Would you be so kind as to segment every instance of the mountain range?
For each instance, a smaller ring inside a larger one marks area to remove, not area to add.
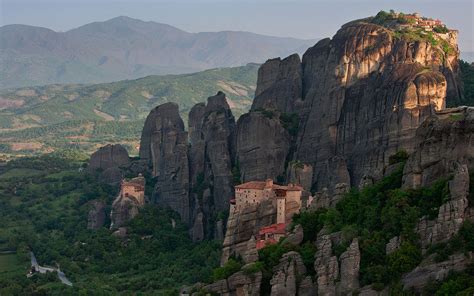
[[[126,79],[133,79],[154,74],[176,74],[189,73],[219,67],[241,66],[251,62],[264,62],[269,56],[284,56],[296,52],[302,53],[304,49],[314,44],[317,40],[306,40],[266,36],[247,32],[230,31],[189,33],[169,25],[121,16],[102,22],[95,22],[64,32],[56,32],[47,28],[24,25],[7,25],[0,28],[0,89],[58,83],[91,83],[108,82]]]

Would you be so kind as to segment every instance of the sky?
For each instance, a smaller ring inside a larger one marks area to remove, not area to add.
[[[65,31],[95,21],[103,21],[114,17],[123,15],[147,21],[154,21],[171,25],[189,32],[216,31],[228,30],[253,32],[268,35],[309,39],[333,36],[341,25],[351,20],[377,14],[381,10],[393,10],[407,12],[418,12],[423,15],[441,19],[450,27],[460,30],[459,46],[462,51],[474,51],[474,0],[370,0],[315,0],[311,1],[297,0],[254,0],[250,1],[234,0],[176,0],[172,1],[156,0],[0,0],[0,25],[13,24],[25,24],[50,28],[56,31]]]

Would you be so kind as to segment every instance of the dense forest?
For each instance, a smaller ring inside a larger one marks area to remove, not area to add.
[[[127,294],[130,290],[157,295],[176,295],[181,286],[211,279],[213,269],[218,266],[220,255],[220,242],[209,241],[194,243],[190,240],[186,226],[179,222],[179,216],[170,210],[150,205],[144,208],[136,218],[129,223],[127,239],[123,240],[112,235],[112,231],[106,228],[95,231],[87,230],[87,214],[90,200],[101,199],[110,204],[116,193],[116,189],[96,182],[94,177],[85,173],[82,169],[83,156],[73,151],[11,161],[0,168],[0,248],[2,252],[0,256],[0,295],[74,295],[95,294],[100,291],[101,295]],[[56,275],[51,273],[43,275],[37,274],[27,279],[26,274],[29,269],[29,251],[33,251],[41,265],[54,266],[58,264],[73,284],[72,288],[60,283]],[[174,229],[172,219],[176,221]]]

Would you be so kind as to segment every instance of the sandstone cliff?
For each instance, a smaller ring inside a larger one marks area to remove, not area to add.
[[[306,51],[301,62],[297,56],[291,56],[283,60],[275,59],[267,61],[259,70],[258,85],[252,110],[268,109],[283,114],[295,113],[299,119],[298,137],[293,144],[289,137],[282,136],[278,147],[295,147],[294,151],[280,149],[291,158],[313,167],[313,189],[320,190],[327,186],[331,191],[338,182],[357,185],[366,174],[379,176],[387,163],[389,156],[402,149],[412,153],[414,149],[414,139],[416,128],[435,111],[445,108],[445,100],[458,100],[459,88],[456,78],[458,67],[457,62],[458,52],[455,37],[449,45],[453,50],[447,52],[427,41],[412,41],[407,38],[400,38],[390,29],[372,23],[367,19],[349,23],[343,26],[332,39],[324,39]],[[265,174],[256,172],[275,167],[280,170],[285,166],[281,157],[277,166],[271,164],[263,168],[254,168],[244,155],[258,150],[258,159],[273,159],[276,154],[274,145],[261,145],[261,137],[256,138],[241,136],[238,131],[237,146],[246,148],[237,150],[242,170],[251,177],[260,177]],[[276,134],[275,124],[250,124],[251,113],[239,121],[238,130],[250,128],[260,135]],[[265,176],[275,178],[280,172],[271,172]]]
[[[201,103],[194,106],[190,111],[189,120],[190,148],[189,152],[191,187],[191,200],[194,211],[194,224],[192,232],[194,240],[198,240],[208,236],[212,238],[217,221],[211,221],[212,216],[218,212],[228,211],[229,201],[233,195],[233,178],[232,171],[235,155],[235,120],[228,104],[224,93],[220,92],[208,99],[207,105]],[[207,196],[210,200],[204,200],[205,191]],[[207,227],[201,227],[206,221]]]
[[[156,183],[152,198],[155,203],[165,206],[168,206],[179,213],[183,221],[188,223],[190,214],[189,189],[188,143],[188,135],[184,128],[184,124],[179,115],[178,105],[174,103],[165,103],[152,110],[146,119],[141,138],[139,155],[141,160],[147,162],[152,172],[152,174],[156,179]]]
[[[112,145],[110,144],[100,148],[92,154],[88,164],[88,171],[92,173],[98,173],[100,181],[113,185],[118,185],[122,178],[123,173],[121,169],[126,167],[130,165],[130,159],[128,153],[124,147],[118,144]]]

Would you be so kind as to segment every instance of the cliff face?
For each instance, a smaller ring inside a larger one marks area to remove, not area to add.
[[[204,238],[206,232],[211,236],[217,225],[209,225],[211,216],[216,212],[228,211],[229,201],[233,195],[233,180],[232,169],[235,156],[235,120],[228,104],[224,93],[220,92],[216,95],[208,98],[207,105],[198,104],[193,107],[189,115],[190,150],[189,155],[190,163],[191,191],[191,201],[193,202],[194,216],[193,239],[198,240]],[[206,231],[202,226],[203,222],[208,222]],[[212,200],[204,200],[204,193]]]
[[[189,191],[188,143],[188,135],[184,128],[184,124],[179,115],[178,105],[174,103],[165,103],[152,110],[146,119],[141,138],[139,155],[141,160],[147,162],[152,171],[152,175],[156,178],[156,183],[153,195],[152,200],[158,204],[170,207],[179,213],[183,221],[189,221],[190,212]]]
[[[276,59],[267,61],[260,69],[256,94],[252,110],[271,109],[283,114],[296,113],[299,119],[298,135],[293,144],[287,137],[287,146],[295,145],[295,150],[290,157],[313,167],[313,178],[314,188],[319,190],[325,187],[333,188],[337,183],[349,183],[357,186],[365,174],[380,175],[384,166],[388,163],[388,157],[401,149],[411,152],[414,148],[413,140],[416,128],[436,110],[444,109],[446,96],[449,100],[458,100],[459,88],[456,81],[458,52],[455,38],[450,45],[454,50],[444,53],[440,46],[434,46],[428,41],[411,41],[406,38],[396,38],[394,32],[384,27],[362,21],[356,21],[343,26],[332,39],[324,39],[305,52],[301,63],[295,55],[282,60]],[[261,146],[249,139],[239,136],[237,146]],[[274,148],[262,146],[260,155],[264,158],[274,155]],[[273,133],[274,129],[261,124],[255,132],[264,134]]]
[[[131,162],[127,151],[124,147],[119,144],[111,145],[110,144],[100,148],[92,154],[90,159],[88,163],[88,171],[92,173],[98,172],[99,178],[102,182],[107,183],[113,185],[118,185],[122,178],[122,173],[121,169],[129,166]]]
[[[239,118],[237,130],[237,157],[240,168],[242,182],[257,180],[264,180],[268,178],[274,179],[280,175],[284,175],[285,171],[285,160],[289,152],[290,146],[290,137],[287,131],[281,124],[278,115],[266,114],[259,112],[252,112],[243,115]]]

